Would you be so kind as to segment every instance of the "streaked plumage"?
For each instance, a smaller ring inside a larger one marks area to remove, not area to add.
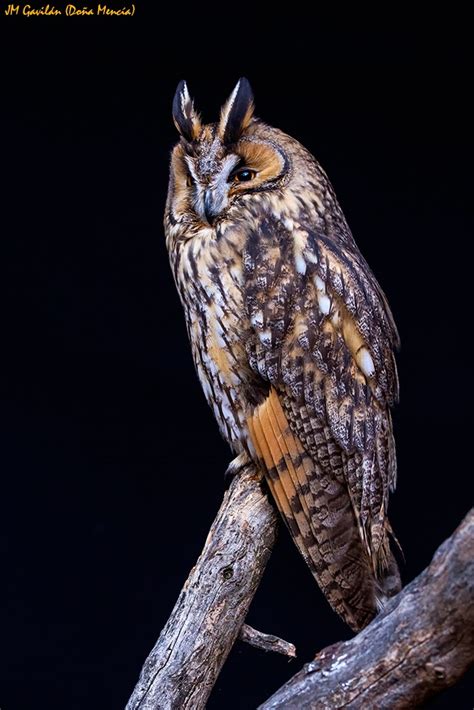
[[[399,395],[394,352],[399,338],[385,297],[357,247],[326,175],[310,153],[295,139],[253,117],[253,98],[248,82],[242,78],[224,106],[217,124],[202,125],[183,82],[178,86],[172,111],[181,139],[173,151],[165,223],[170,260],[183,306],[195,364],[202,387],[220,428],[241,463],[251,458],[259,467],[299,549],[334,609],[356,630],[372,619],[383,599],[400,589],[398,569],[389,547],[388,496],[397,475],[390,409]]]

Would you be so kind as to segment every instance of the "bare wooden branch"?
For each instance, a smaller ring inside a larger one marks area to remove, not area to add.
[[[291,658],[296,658],[296,649],[294,645],[274,635],[264,633],[257,630],[247,624],[243,624],[239,635],[239,639],[260,650],[276,652]]]
[[[338,708],[392,710],[415,707],[443,689],[454,684],[474,661],[474,508],[451,537],[441,545],[428,568],[394,598],[383,612],[365,629],[350,641],[333,645],[325,649],[261,706],[259,710],[310,710]]]
[[[156,710],[187,709],[197,710],[203,708],[225,660],[239,633],[263,573],[275,539],[277,517],[251,466],[234,478],[211,528],[202,553],[196,565],[191,571],[167,623],[144,665],[139,680],[127,705],[127,710]]]
[[[430,566],[388,604],[384,612],[352,640],[326,648],[261,706],[260,710],[288,709],[377,708],[381,710],[414,707],[458,680],[474,659],[474,509],[454,533],[437,551]],[[256,631],[243,623],[249,606],[260,581],[275,538],[276,515],[250,466],[234,479],[209,533],[203,552],[188,578],[169,619],[144,666],[126,710],[165,710],[179,708],[198,710],[203,708],[227,656],[237,636],[259,648],[295,655],[294,646],[276,637]]]

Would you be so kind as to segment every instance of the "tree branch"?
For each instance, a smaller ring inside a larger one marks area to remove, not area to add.
[[[352,708],[376,707],[381,710],[414,707],[458,680],[474,660],[474,508],[452,536],[441,545],[428,568],[388,603],[386,610],[352,640],[327,647],[261,706],[259,710]],[[291,655],[294,650],[292,644],[254,630],[243,624],[248,608],[260,581],[274,542],[277,517],[252,467],[247,467],[231,484],[209,533],[203,552],[188,578],[167,623],[144,665],[137,685],[127,705],[127,710],[165,710],[177,708],[199,710],[204,707],[224,662],[237,637],[265,650],[276,650]]]
[[[274,635],[263,633],[255,629],[247,624],[243,624],[239,635],[239,639],[260,650],[276,652],[286,656],[291,659],[296,657],[296,649],[294,645]]]
[[[137,684],[127,705],[127,710],[165,710],[174,708],[198,710],[204,707],[223,664],[241,629],[251,601],[258,587],[275,539],[277,516],[257,478],[255,469],[249,466],[234,478],[211,528],[202,553],[196,565],[191,571],[167,623],[144,665]]]
[[[349,641],[326,648],[262,705],[259,710],[311,710],[348,707],[352,710],[372,707],[384,710],[415,707],[443,689],[454,684],[474,661],[474,508],[450,538],[441,545],[428,568],[391,600],[386,609],[365,629]]]

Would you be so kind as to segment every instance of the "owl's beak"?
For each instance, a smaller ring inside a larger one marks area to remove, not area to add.
[[[216,203],[215,194],[213,190],[207,189],[204,194],[204,211],[205,217],[208,223],[212,226],[214,221],[219,213],[218,205]]]
[[[221,185],[219,185],[205,190],[203,203],[204,209],[204,215],[208,224],[212,226],[227,204],[227,190],[223,190]]]

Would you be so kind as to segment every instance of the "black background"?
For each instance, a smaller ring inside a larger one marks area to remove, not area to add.
[[[1,223],[5,295],[2,304],[2,383],[1,436],[2,478],[1,507],[0,704],[3,710],[122,707],[200,549],[223,494],[223,474],[230,457],[201,394],[191,360],[181,309],[168,266],[162,224],[170,149],[175,139],[169,108],[177,81],[185,77],[206,119],[212,120],[241,73],[251,79],[259,115],[298,138],[316,154],[331,178],[357,241],[390,299],[403,342],[399,360],[401,402],[395,413],[400,482],[391,504],[391,520],[407,556],[402,575],[408,582],[428,564],[435,549],[455,528],[471,504],[472,345],[467,341],[471,334],[472,130],[470,58],[461,18],[432,17],[414,24],[411,17],[362,17],[345,28],[321,17],[317,9],[282,14],[268,6],[269,19],[259,28],[253,22],[251,6],[231,8],[216,31],[211,8],[176,6],[176,18],[159,17],[150,4],[131,19],[1,18]],[[283,530],[249,615],[254,626],[296,642],[299,660],[291,664],[237,643],[212,695],[208,708],[253,709],[322,647],[351,635],[327,604]],[[437,708],[471,708],[472,686],[467,679],[429,704]]]

